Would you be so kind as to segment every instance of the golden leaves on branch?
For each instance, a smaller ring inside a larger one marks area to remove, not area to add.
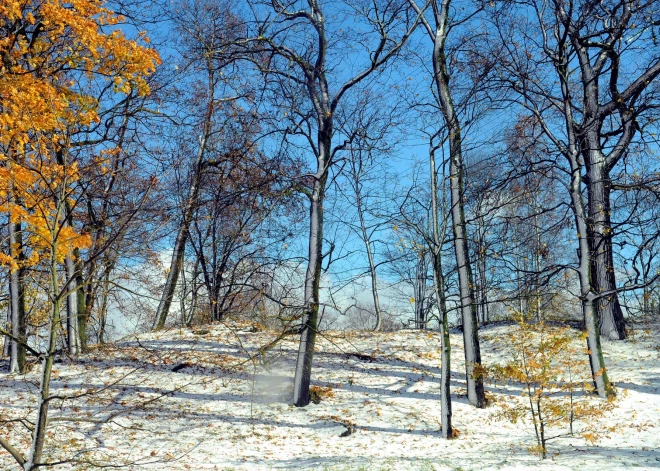
[[[9,215],[10,222],[22,222],[23,242],[29,253],[22,253],[22,264],[34,265],[47,253],[59,262],[75,249],[87,247],[90,243],[89,235],[77,233],[71,225],[64,222],[64,206],[74,207],[74,184],[82,178],[77,164],[68,152],[69,136],[99,121],[99,98],[91,95],[93,81],[112,81],[114,93],[149,94],[147,79],[161,61],[157,52],[145,45],[149,42],[143,32],[135,40],[127,38],[119,26],[125,19],[107,8],[102,0],[46,0],[38,2],[26,2],[22,0],[3,0],[0,4],[0,16],[5,20],[0,27],[0,212]],[[7,254],[0,256],[0,263],[16,269],[19,263]]]
[[[160,62],[157,52],[145,46],[147,42],[145,35],[140,32],[138,40],[129,40],[119,28],[108,33],[101,28],[120,24],[124,18],[103,7],[103,2],[96,0],[51,0],[37,3],[14,0],[5,0],[0,8],[0,15],[7,19],[6,24],[13,22],[23,28],[0,29],[0,96],[2,103],[0,110],[0,143],[21,146],[33,141],[37,133],[64,132],[71,127],[86,126],[97,120],[98,103],[85,92],[85,84],[98,76],[113,81],[115,91],[125,93],[134,91],[142,95],[150,93],[146,79]]]
[[[30,252],[26,259],[22,262],[23,266],[34,266],[45,256],[49,256],[53,248],[56,260],[61,263],[72,250],[87,248],[91,242],[89,235],[76,233],[73,228],[62,224],[62,210],[58,207],[58,201],[52,197],[57,186],[69,186],[80,178],[77,164],[73,163],[67,166],[53,164],[36,167],[27,164],[34,159],[30,154],[22,165],[9,161],[0,170],[0,195],[3,199],[0,209],[0,213],[6,213],[12,223],[22,222],[23,232],[28,238],[23,242],[30,247]],[[0,264],[8,265],[14,270],[19,268],[18,261],[5,254],[0,260]],[[19,253],[16,248],[11,253]]]
[[[598,419],[614,406],[612,402],[602,402],[592,397],[594,389],[589,372],[588,357],[584,350],[586,333],[576,331],[566,326],[551,326],[542,321],[530,322],[529,318],[520,313],[516,313],[517,326],[500,339],[511,355],[507,362],[490,367],[483,373],[493,381],[507,383],[511,387],[520,388],[520,398],[512,403],[501,403],[499,412],[494,414],[494,418],[507,420],[513,423],[531,418],[538,444],[529,450],[545,458],[548,440],[565,436],[580,435],[588,441],[596,440],[600,436]]]

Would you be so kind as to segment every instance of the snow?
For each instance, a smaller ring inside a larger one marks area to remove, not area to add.
[[[487,383],[488,396],[497,400],[481,411],[467,404],[461,334],[452,334],[452,377],[453,425],[461,434],[451,441],[440,438],[439,351],[440,338],[437,333],[406,330],[392,333],[350,332],[326,332],[319,336],[312,383],[332,389],[332,396],[302,409],[287,404],[291,397],[293,362],[297,353],[296,337],[286,338],[262,356],[258,350],[276,338],[278,333],[254,330],[247,324],[232,323],[143,334],[113,345],[99,347],[77,359],[64,359],[55,365],[52,393],[64,396],[82,395],[74,400],[52,400],[47,455],[53,461],[74,456],[88,464],[64,465],[61,469],[93,469],[109,464],[147,470],[309,469],[336,470],[469,470],[473,469],[608,470],[635,467],[639,469],[660,468],[660,325],[638,326],[633,340],[624,342],[603,340],[610,376],[619,389],[616,405],[599,423],[606,435],[594,446],[575,436],[549,442],[549,458],[543,462],[526,450],[536,443],[531,422],[514,424],[494,418],[498,402],[516,400],[521,388]],[[4,420],[33,417],[40,369],[36,367],[24,377],[0,375],[0,412]],[[507,352],[496,340],[513,327],[501,325],[480,330],[484,364],[505,361]],[[16,421],[0,427],[2,435],[25,452],[30,439],[26,429]],[[15,469],[9,454],[0,452],[0,469]]]

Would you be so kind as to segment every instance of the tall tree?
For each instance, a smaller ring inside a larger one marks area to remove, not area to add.
[[[507,73],[502,75],[516,94],[515,101],[527,109],[532,116],[532,121],[552,144],[558,153],[564,156],[569,168],[570,181],[567,186],[571,201],[578,241],[578,265],[577,272],[579,276],[581,308],[588,336],[588,343],[593,380],[600,396],[605,397],[613,394],[603,357],[599,332],[597,307],[599,296],[593,281],[593,262],[590,241],[588,206],[583,194],[584,183],[583,179],[584,163],[581,157],[579,129],[574,126],[578,118],[574,116],[578,109],[574,105],[574,96],[576,89],[570,81],[571,61],[572,54],[569,48],[570,44],[565,29],[558,27],[551,32],[555,46],[551,48],[545,27],[538,32],[545,40],[543,53],[548,55],[559,82],[559,90],[542,86],[541,70],[535,70],[529,62],[534,56],[531,51],[516,51],[510,42],[503,40],[503,48],[506,58],[502,64]],[[496,17],[500,24],[500,34],[507,35],[513,31],[527,33],[527,28],[511,29],[511,24]],[[551,120],[553,116],[550,110],[558,112],[564,119],[563,128],[553,126]],[[543,16],[539,16],[540,25],[543,25]],[[540,15],[542,10],[536,10]],[[534,9],[538,5],[531,5]]]
[[[641,124],[656,106],[657,92],[654,85],[660,74],[660,54],[655,37],[659,19],[653,1],[618,0],[609,2],[573,0],[566,2],[523,1],[515,12],[518,23],[507,37],[506,42],[523,40],[528,58],[523,58],[509,46],[508,70],[515,71],[517,77],[512,85],[530,98],[543,96],[552,109],[557,110],[564,124],[560,125],[544,115],[548,135],[552,133],[557,150],[564,155],[568,154],[568,134],[574,135],[578,155],[577,170],[582,173],[581,183],[588,193],[585,205],[593,289],[598,298],[596,305],[601,334],[613,339],[625,339],[625,321],[618,296],[612,245],[617,230],[612,223],[612,192],[616,183],[612,181],[612,172],[629,153],[631,144],[641,132]],[[553,74],[554,84],[548,84],[540,70]],[[558,84],[569,87],[564,95],[558,88]]]
[[[50,308],[45,342],[34,349],[23,339],[3,331],[42,361],[38,403],[29,452],[26,456],[4,439],[0,443],[24,470],[31,471],[45,465],[43,453],[47,435],[49,405],[52,400],[50,384],[60,322],[61,301],[70,293],[70,280],[66,275],[64,285],[60,283],[60,264],[77,248],[87,247],[90,236],[77,232],[66,220],[66,204],[76,200],[74,186],[80,178],[79,167],[68,152],[70,133],[97,121],[98,103],[86,93],[88,82],[100,77],[113,76],[112,88],[119,93],[134,89],[145,95],[149,90],[144,77],[153,71],[159,59],[156,52],[128,38],[119,31],[105,32],[105,27],[120,24],[121,18],[103,6],[102,2],[93,0],[54,1],[39,3],[8,0],[0,4],[0,95],[3,99],[0,115],[0,145],[2,149],[0,156],[5,165],[0,168],[0,193],[16,195],[4,201],[0,209],[9,214],[12,222],[22,221],[26,233],[24,253],[29,250],[28,263],[33,265],[42,261],[50,280],[47,291]],[[16,271],[20,258],[11,253],[0,258],[3,263]],[[61,159],[54,158],[60,152]]]
[[[451,202],[452,228],[454,236],[454,247],[459,281],[460,307],[462,316],[467,387],[469,402],[479,408],[485,407],[486,403],[483,381],[479,372],[481,364],[481,357],[478,334],[478,323],[474,289],[474,283],[468,245],[469,240],[465,216],[464,187],[464,157],[462,127],[454,102],[449,64],[447,39],[451,30],[455,25],[467,21],[475,12],[469,13],[467,17],[457,19],[453,17],[451,0],[431,1],[431,20],[422,15],[422,25],[432,43],[433,84],[436,90],[437,97],[448,134],[450,163],[449,171]],[[420,15],[424,9],[413,0],[409,0],[411,6]]]
[[[170,264],[153,325],[156,330],[165,325],[175,293],[184,258],[194,214],[199,202],[199,196],[204,174],[209,166],[207,155],[218,128],[217,116],[222,104],[238,100],[241,93],[230,88],[232,75],[226,73],[228,68],[235,60],[235,40],[241,35],[243,26],[240,19],[235,15],[234,10],[227,2],[213,2],[202,0],[190,0],[176,5],[171,13],[174,26],[180,37],[181,56],[184,61],[180,77],[185,77],[183,71],[199,75],[197,83],[182,83],[184,87],[192,89],[194,93],[190,96],[188,105],[195,114],[192,118],[193,126],[187,128],[192,135],[197,137],[195,157],[190,166],[185,187],[189,188],[182,200]]]
[[[285,116],[290,127],[282,130],[286,139],[301,137],[314,156],[315,166],[309,176],[309,184],[305,191],[309,199],[309,241],[301,335],[294,381],[293,404],[300,407],[310,403],[309,391],[315,342],[318,326],[320,301],[319,297],[323,254],[324,203],[328,178],[336,157],[352,140],[348,135],[343,143],[336,144],[335,121],[338,107],[348,100],[350,90],[376,73],[397,54],[414,29],[416,22],[402,3],[377,0],[357,3],[349,2],[332,2],[333,16],[326,16],[326,4],[319,0],[309,0],[305,2],[250,2],[256,15],[255,36],[250,42],[258,50],[252,58],[260,67],[277,101],[288,109]],[[353,73],[339,67],[339,61],[346,61],[346,51],[361,49],[353,55],[356,62]],[[347,15],[353,18],[349,21],[345,19]]]

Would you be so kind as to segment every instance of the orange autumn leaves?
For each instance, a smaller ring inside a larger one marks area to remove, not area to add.
[[[67,166],[59,165],[49,165],[38,168],[31,168],[8,161],[5,167],[0,168],[0,180],[5,180],[0,186],[0,197],[6,202],[0,207],[0,211],[8,213],[10,222],[15,223],[21,222],[26,236],[22,243],[31,249],[22,262],[22,266],[32,266],[37,264],[43,256],[52,257],[59,263],[76,248],[86,248],[91,242],[89,235],[77,233],[72,227],[63,223],[64,216],[63,212],[64,206],[51,195],[63,193],[57,191],[58,186],[66,191],[66,188],[79,179],[78,166],[74,163]],[[0,262],[15,270],[19,268],[19,259],[6,254],[0,254]],[[18,254],[19,247],[13,247],[10,253]]]
[[[147,78],[160,62],[157,52],[148,47],[143,34],[136,40],[128,39],[118,26],[124,18],[108,10],[100,0],[3,0],[0,4],[0,143],[0,211],[8,214],[12,222],[21,222],[28,237],[23,241],[31,248],[28,264],[37,263],[41,255],[56,247],[55,257],[60,261],[75,248],[82,248],[89,244],[88,236],[77,233],[64,222],[64,201],[72,197],[71,186],[81,178],[78,166],[68,157],[69,135],[98,121],[99,102],[90,92],[93,81],[104,81],[118,93],[149,94]],[[11,256],[1,255],[0,262],[16,269],[17,263]]]

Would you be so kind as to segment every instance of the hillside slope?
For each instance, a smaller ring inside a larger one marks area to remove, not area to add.
[[[520,393],[520,387],[487,384],[488,393],[495,403],[480,411],[466,404],[460,334],[452,335],[453,356],[452,373],[454,425],[461,434],[451,442],[439,438],[439,335],[428,332],[363,333],[326,332],[319,341],[312,384],[330,389],[321,402],[300,410],[289,405],[292,365],[298,347],[294,338],[281,341],[263,356],[258,349],[276,338],[277,333],[258,331],[247,325],[228,324],[147,334],[112,346],[101,347],[75,361],[66,359],[56,365],[53,387],[64,396],[79,395],[75,400],[53,400],[48,451],[52,460],[74,457],[88,463],[63,468],[96,469],[103,465],[123,465],[130,469],[186,470],[265,469],[464,469],[559,469],[612,470],[632,466],[644,469],[660,468],[660,336],[657,328],[639,329],[633,342],[604,342],[610,373],[620,392],[616,405],[598,427],[612,429],[594,447],[576,436],[550,442],[550,458],[542,462],[525,450],[536,440],[530,422],[513,424],[496,418],[498,401],[514,401]],[[37,367],[25,377],[0,375],[0,409],[3,419],[29,418],[38,379]],[[498,326],[481,330],[483,360],[488,365],[505,359],[507,351],[496,342],[511,326]],[[17,445],[27,446],[28,432],[18,421],[3,425],[0,433]],[[0,469],[14,469],[8,453],[1,452]]]

